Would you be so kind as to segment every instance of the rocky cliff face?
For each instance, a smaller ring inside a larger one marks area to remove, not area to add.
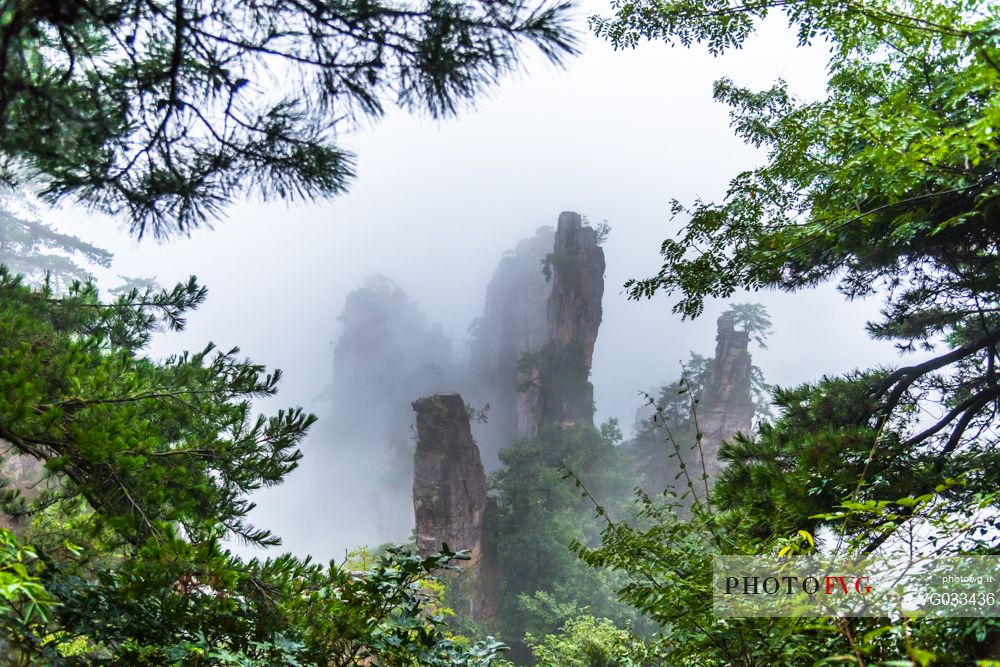
[[[738,433],[750,435],[754,413],[754,407],[751,390],[752,376],[752,363],[749,347],[750,335],[746,332],[735,329],[732,314],[726,313],[719,318],[717,325],[716,352],[710,379],[704,390],[699,417],[706,468],[710,476],[714,477],[721,469],[717,454],[720,443],[729,440]]]
[[[516,439],[533,435],[541,424],[593,423],[593,388],[588,379],[602,313],[604,258],[595,230],[583,225],[580,214],[565,212],[560,215],[557,229],[542,228],[502,259],[488,287],[483,317],[473,323],[470,364],[460,384],[478,409],[489,406],[487,423],[477,426],[488,468],[498,465],[497,453]],[[468,615],[481,620],[494,616],[499,597],[499,568],[490,517],[496,514],[486,493],[486,478],[479,448],[472,438],[468,410],[460,394],[439,393],[413,402],[417,417],[417,444],[414,456],[413,497],[418,552],[425,555],[440,549],[443,542],[454,550],[468,549],[473,557],[467,569]]]
[[[348,294],[337,322],[341,330],[335,342],[332,377],[328,392],[330,410],[315,426],[303,448],[312,464],[304,467],[294,492],[305,511],[316,502],[315,489],[322,489],[329,520],[339,526],[337,539],[347,544],[374,544],[407,541],[413,528],[412,501],[409,487],[412,476],[412,444],[409,437],[413,419],[409,407],[412,400],[454,385],[451,344],[440,328],[428,322],[416,303],[398,284],[384,276],[374,275]],[[356,503],[364,504],[369,519],[359,521]]]
[[[471,558],[466,568],[470,579],[467,612],[474,618],[481,620],[492,618],[496,611],[499,589],[497,552],[486,525],[491,513],[485,475],[478,448],[472,437],[469,417],[463,397],[456,393],[441,393],[412,402],[416,414],[417,443],[414,458],[413,503],[416,522],[416,539],[418,552],[423,556],[438,551],[445,544],[454,551],[470,550]]]
[[[595,231],[583,224],[580,214],[562,212],[556,230],[542,228],[502,259],[488,287],[484,314],[473,327],[474,341],[471,350],[471,395],[476,404],[490,403],[489,422],[478,430],[488,469],[494,467],[498,451],[517,439],[533,435],[541,423],[579,423],[592,421],[593,391],[588,379],[602,313],[603,279],[606,262]]]
[[[542,272],[543,262],[553,249],[555,234],[551,226],[537,229],[535,236],[518,242],[516,249],[502,257],[487,288],[483,315],[472,327],[473,341],[471,352],[469,381],[465,383],[471,390],[470,396],[477,407],[490,403],[489,420],[481,428],[477,428],[486,466],[491,469],[496,466],[498,451],[516,439],[532,435],[537,408],[534,394],[518,391],[518,386],[531,379],[530,374],[519,372],[518,367],[522,355],[539,349],[546,343],[548,334],[547,304],[553,287]]]
[[[405,437],[410,422],[406,408],[413,397],[439,390],[450,383],[447,377],[452,361],[451,344],[438,325],[429,325],[416,303],[400,286],[387,277],[377,275],[366,277],[363,285],[349,293],[339,320],[343,328],[334,348],[334,364],[331,389],[333,408],[330,417],[341,437],[348,438],[357,434],[376,443],[382,443],[401,434]]]
[[[573,212],[562,212],[559,217],[553,252],[546,260],[552,276],[552,291],[547,302],[547,344],[539,363],[537,424],[548,423],[568,425],[593,422],[593,387],[588,379],[592,363],[593,352],[602,318],[602,302],[604,287],[605,258],[595,230],[582,224],[582,216]]]

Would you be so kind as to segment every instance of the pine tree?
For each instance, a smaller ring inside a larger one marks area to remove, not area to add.
[[[93,276],[81,263],[109,267],[112,259],[111,253],[83,241],[75,236],[60,233],[41,220],[25,198],[9,191],[0,196],[0,264],[9,268],[13,273],[23,275],[27,282],[34,285],[41,285],[48,275],[57,292],[76,280],[83,281]]]
[[[230,539],[258,546],[278,545],[278,537],[249,523],[250,493],[279,483],[300,461],[299,443],[316,418],[297,407],[261,415],[252,401],[274,394],[282,375],[240,356],[238,349],[218,350],[212,345],[157,360],[144,353],[150,338],[159,328],[182,329],[188,312],[203,302],[207,292],[193,279],[168,290],[132,289],[105,303],[91,282],[77,284],[60,296],[48,286],[35,290],[0,266],[0,439],[6,448],[44,464],[44,484],[3,489],[2,510],[21,519],[15,531],[30,547],[22,548],[7,530],[0,527],[0,636],[5,656],[22,664],[67,665],[329,665],[486,665],[502,646],[491,640],[467,646],[446,635],[434,610],[436,603],[429,582],[456,554],[423,557],[391,549],[357,571],[332,563],[326,567],[285,555],[264,560],[240,558],[225,547]]]
[[[0,18],[0,182],[16,184],[31,178],[47,202],[69,197],[108,213],[125,216],[135,234],[183,232],[218,215],[234,197],[247,193],[285,199],[333,196],[344,191],[354,174],[354,157],[337,141],[337,131],[350,127],[346,121],[380,117],[389,103],[438,116],[450,115],[519,64],[522,43],[532,43],[554,62],[575,51],[575,38],[566,25],[571,4],[562,0],[531,6],[523,0],[390,2],[362,0],[317,0],[307,3],[258,0],[93,1],[4,4]]]

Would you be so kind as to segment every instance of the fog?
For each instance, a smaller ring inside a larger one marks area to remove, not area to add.
[[[305,447],[306,458],[284,485],[260,495],[254,519],[284,537],[284,549],[337,559],[350,547],[408,538],[405,521],[370,499],[385,490],[406,501],[408,488],[378,476],[379,459],[349,438],[337,438],[333,420],[334,352],[347,295],[374,273],[391,278],[412,300],[430,328],[437,324],[459,358],[467,345],[469,324],[481,314],[486,286],[502,254],[542,225],[554,225],[560,211],[573,210],[612,227],[604,248],[607,260],[604,314],[592,370],[598,421],[616,417],[628,428],[641,401],[637,395],[677,376],[688,351],[712,354],[716,317],[730,301],[760,301],[769,308],[775,328],[768,349],[753,351],[769,382],[785,385],[892,359],[892,347],[866,339],[862,324],[877,311],[874,303],[845,303],[831,286],[796,294],[759,293],[710,304],[703,317],[687,323],[671,313],[672,298],[663,295],[646,302],[629,301],[621,286],[630,277],[647,277],[660,267],[658,248],[684,221],[670,220],[669,199],[720,198],[730,178],[762,158],[732,135],[726,108],[711,99],[712,81],[723,76],[760,88],[782,77],[801,98],[821,94],[825,49],[796,49],[795,36],[780,22],[772,22],[742,50],[714,59],[704,50],[647,44],[634,51],[615,52],[607,44],[585,36],[584,53],[560,70],[538,57],[528,58],[523,74],[509,79],[457,119],[435,121],[396,111],[380,122],[344,133],[343,144],[358,153],[358,178],[348,194],[336,200],[296,205],[248,202],[233,207],[215,227],[164,243],[131,240],[117,222],[66,207],[52,215],[59,228],[116,252],[113,270],[99,274],[111,287],[113,275],[155,276],[165,285],[194,274],[210,289],[208,302],[190,318],[186,332],[158,336],[151,349],[156,356],[214,341],[223,347],[238,345],[251,359],[286,372],[278,397],[260,404],[263,410],[298,404],[322,417]],[[359,422],[383,420],[379,407],[355,414]],[[597,1],[580,11],[580,31],[587,12],[609,10]],[[362,380],[342,375],[337,381],[342,390]],[[413,413],[395,416],[408,424]]]

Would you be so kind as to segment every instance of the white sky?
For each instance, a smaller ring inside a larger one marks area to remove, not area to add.
[[[195,274],[210,288],[209,301],[191,317],[186,333],[160,337],[152,351],[161,356],[180,347],[199,348],[209,339],[225,347],[238,344],[253,360],[283,369],[287,377],[276,403],[326,412],[314,398],[330,380],[333,342],[344,297],[368,274],[379,272],[394,278],[453,339],[464,340],[469,322],[481,313],[486,285],[502,253],[541,225],[554,225],[560,210],[577,210],[594,222],[609,221],[604,319],[595,351],[593,377],[599,420],[618,415],[627,428],[640,401],[636,394],[675,377],[689,350],[712,354],[716,318],[727,302],[712,305],[700,320],[684,323],[671,314],[667,296],[640,303],[627,301],[621,287],[627,278],[649,276],[659,268],[658,244],[683,222],[669,220],[669,199],[719,198],[731,177],[762,158],[732,135],[726,108],[711,99],[712,82],[723,75],[757,88],[783,77],[803,99],[823,94],[824,48],[797,49],[794,36],[780,20],[772,20],[745,48],[714,59],[703,49],[646,44],[633,51],[615,52],[605,43],[586,36],[583,55],[559,70],[538,57],[528,58],[525,73],[509,79],[459,119],[437,122],[396,111],[381,122],[344,136],[342,143],[359,154],[358,180],[346,197],[305,205],[247,203],[232,207],[227,220],[166,244],[128,239],[117,223],[67,209],[55,216],[60,227],[116,252],[115,274],[157,276],[164,285]],[[867,340],[862,323],[877,312],[875,303],[847,303],[830,287],[792,295],[765,293],[734,298],[764,302],[771,311],[775,331],[767,350],[753,353],[769,382],[790,384],[853,368],[893,362],[893,348]],[[262,498],[257,520],[283,534],[290,549],[329,557],[347,546],[336,524],[319,531],[307,525],[300,506],[282,503],[282,491]],[[586,11],[609,11],[605,2],[591,2]],[[286,484],[295,485],[299,471]]]

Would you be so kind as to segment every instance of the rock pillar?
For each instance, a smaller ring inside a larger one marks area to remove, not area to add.
[[[731,439],[738,433],[751,434],[754,411],[752,396],[752,363],[749,347],[750,335],[745,331],[735,330],[732,313],[725,313],[719,319],[717,325],[716,351],[711,376],[704,390],[698,417],[707,472],[712,478],[722,469],[718,459],[718,448],[721,443]]]
[[[580,214],[564,211],[559,217],[553,252],[546,260],[552,276],[552,290],[547,303],[547,344],[539,361],[537,424],[553,424],[570,425],[593,422],[593,387],[589,380],[594,348],[602,319],[605,261],[603,249],[598,245],[597,231],[588,226],[584,226]]]
[[[464,400],[458,393],[441,393],[412,402],[416,414],[417,442],[414,458],[413,498],[416,523],[416,540],[418,552],[423,556],[438,551],[444,543],[453,551],[468,550],[472,559],[466,563],[469,576],[468,614],[478,620],[486,620],[495,615],[499,592],[498,564],[495,545],[485,526],[491,511],[484,470],[477,445],[472,437],[469,417]]]

